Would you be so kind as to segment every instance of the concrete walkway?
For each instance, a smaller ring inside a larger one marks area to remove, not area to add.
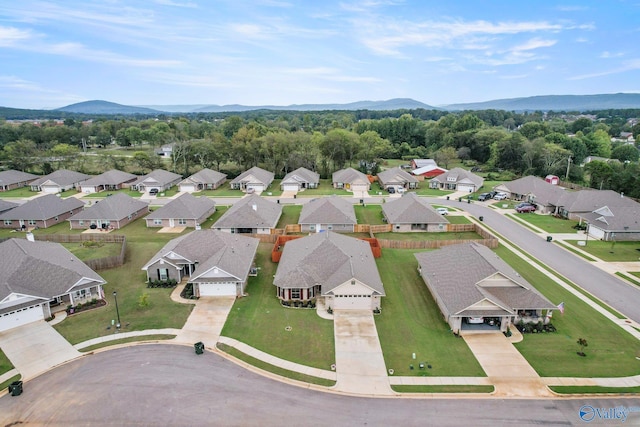
[[[235,297],[201,297],[198,301],[183,327],[180,331],[175,339],[176,342],[188,344],[193,344],[197,342],[203,342],[207,348],[214,348],[220,337],[221,332],[230,311],[235,301]]]
[[[395,394],[391,389],[381,348],[372,312],[368,310],[334,310],[334,328],[337,383],[334,389],[343,392],[361,395],[390,396]]]

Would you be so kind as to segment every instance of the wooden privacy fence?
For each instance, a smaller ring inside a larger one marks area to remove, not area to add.
[[[473,224],[448,224],[448,231],[458,232],[469,231],[474,231],[483,238],[481,239],[472,239],[430,240],[402,240],[378,239],[381,248],[408,249],[436,249],[444,246],[463,243],[474,242],[482,244],[492,249],[497,248],[499,243],[497,238],[482,227],[475,223]]]
[[[89,241],[93,242],[114,243],[121,243],[121,247],[119,255],[93,259],[83,261],[87,266],[96,271],[122,266],[125,262],[126,252],[126,239],[125,235],[95,234],[58,235],[54,234],[41,235],[34,235],[35,240],[43,241],[47,241],[59,243],[80,243]]]
[[[285,226],[284,232],[285,234],[292,233],[300,233],[301,231],[301,225],[299,224],[289,224]]]
[[[272,250],[271,257],[273,262],[279,262],[281,258],[285,244],[289,241],[294,240],[301,238],[306,236],[278,236],[277,240],[276,240]],[[367,241],[370,245],[374,258],[379,258],[382,254],[380,245],[378,239],[372,238],[358,238],[361,240]]]

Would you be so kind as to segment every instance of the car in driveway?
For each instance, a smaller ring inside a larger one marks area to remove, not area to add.
[[[440,207],[436,209],[437,213],[438,213],[442,215],[448,215],[448,209],[443,207]]]
[[[507,198],[507,194],[502,192],[499,192],[493,196],[493,199],[498,200],[503,200]]]
[[[149,194],[152,195],[157,195],[159,191],[157,188],[152,188],[149,190]]]
[[[528,204],[520,204],[515,208],[516,212],[521,213],[528,213],[535,212],[537,208],[535,205],[526,203]]]
[[[478,197],[478,201],[485,201],[491,199],[490,193],[481,193]]]

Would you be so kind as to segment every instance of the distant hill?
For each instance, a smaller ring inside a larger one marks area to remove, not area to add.
[[[490,109],[512,111],[587,111],[611,109],[635,109],[640,108],[640,94],[632,93],[619,93],[615,94],[579,95],[553,95],[494,100],[483,102],[445,105],[441,107],[449,111],[470,110],[485,110]]]
[[[74,113],[95,114],[122,114],[126,115],[131,114],[159,114],[161,111],[148,108],[123,105],[111,102],[99,100],[93,100],[73,104],[53,110],[58,111]]]

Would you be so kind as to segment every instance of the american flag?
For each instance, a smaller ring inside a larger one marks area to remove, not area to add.
[[[561,302],[557,307],[562,315],[563,313],[564,315],[564,308],[565,310],[564,302]]]

